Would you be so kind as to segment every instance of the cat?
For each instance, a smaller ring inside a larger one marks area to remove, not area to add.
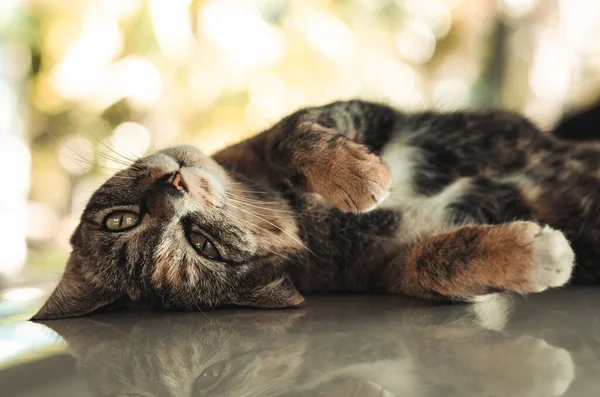
[[[569,282],[598,283],[600,274],[600,144],[562,141],[537,129],[531,122],[516,114],[500,110],[407,114],[381,104],[352,99],[299,110],[258,135],[224,149],[209,157],[192,146],[171,147],[134,161],[131,166],[113,176],[92,195],[71,238],[72,249],[63,278],[33,320],[80,316],[124,300],[156,307],[191,311],[227,305],[273,308],[302,306],[305,292],[391,293],[432,300],[472,302],[506,290],[525,294],[562,286]]]
[[[575,362],[570,352],[536,337],[517,332],[503,332],[501,324],[506,324],[513,302],[505,296],[466,306],[455,306],[433,315],[429,305],[384,296],[364,301],[360,297],[319,297],[318,305],[309,310],[244,312],[223,310],[210,313],[210,317],[188,313],[170,313],[163,316],[141,315],[137,312],[99,315],[95,317],[53,321],[46,324],[66,340],[70,352],[76,359],[78,374],[86,382],[93,396],[215,396],[406,396],[526,396],[530,397],[559,396],[574,386]],[[579,384],[592,390],[598,377],[590,376]],[[591,337],[593,332],[579,336]]]

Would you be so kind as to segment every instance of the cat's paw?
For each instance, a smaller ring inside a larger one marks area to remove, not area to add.
[[[358,213],[367,212],[374,209],[388,197],[391,180],[391,174],[387,165],[376,155],[368,151],[367,147],[344,138],[337,140],[328,148],[327,152],[315,159],[313,166],[306,172],[309,190],[318,193],[325,198],[328,202],[344,212],[351,212]]]
[[[527,238],[531,239],[532,249],[532,257],[527,276],[530,292],[540,292],[553,287],[559,287],[565,285],[571,277],[574,265],[575,255],[573,250],[563,233],[548,226],[542,227],[534,223],[528,223]]]
[[[522,353],[518,363],[506,363],[506,367],[513,365],[512,372],[509,368],[509,373],[501,375],[505,379],[511,379],[515,383],[522,386],[506,391],[506,396],[562,396],[567,390],[575,378],[575,366],[570,353],[564,349],[550,345],[545,340],[528,337],[522,337],[514,347],[520,349]]]

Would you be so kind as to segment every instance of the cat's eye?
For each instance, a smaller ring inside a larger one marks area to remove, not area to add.
[[[219,259],[219,254],[215,246],[203,235],[199,233],[195,232],[191,232],[189,235],[190,242],[195,249],[200,253],[210,259]]]
[[[104,224],[107,229],[111,231],[124,231],[132,228],[138,225],[140,218],[138,214],[134,212],[128,211],[117,211],[108,215],[104,220]]]
[[[197,378],[194,383],[193,388],[193,396],[207,395],[207,393],[216,386],[225,368],[225,362],[219,362],[204,370]]]

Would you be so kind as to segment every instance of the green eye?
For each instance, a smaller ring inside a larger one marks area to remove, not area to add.
[[[122,231],[130,229],[138,225],[140,220],[139,215],[133,212],[129,211],[117,211],[112,213],[106,217],[104,223],[107,229],[113,231]]]
[[[201,233],[192,232],[189,236],[190,242],[195,249],[203,255],[211,259],[219,259],[219,254],[217,250],[213,244],[205,237]]]

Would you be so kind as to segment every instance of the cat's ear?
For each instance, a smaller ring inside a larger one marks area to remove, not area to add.
[[[97,321],[90,318],[82,317],[84,318],[71,318],[63,320],[60,319],[52,321],[44,322],[43,325],[57,333],[68,345],[70,351],[76,357],[84,356],[93,352],[104,348],[105,344],[121,339],[125,339],[128,335],[131,327],[128,328],[128,322],[121,318],[120,320],[126,324],[113,324],[109,322],[101,321]]]
[[[297,307],[303,304],[305,300],[292,283],[288,276],[283,276],[265,284],[252,289],[239,296],[234,303],[241,306],[247,306],[263,308],[280,308]]]
[[[84,278],[79,261],[81,260],[77,254],[73,252],[70,257],[65,271],[57,286],[51,295],[38,312],[32,318],[32,320],[45,320],[81,316],[90,313],[115,301],[124,294],[114,289],[106,288],[102,288]]]

